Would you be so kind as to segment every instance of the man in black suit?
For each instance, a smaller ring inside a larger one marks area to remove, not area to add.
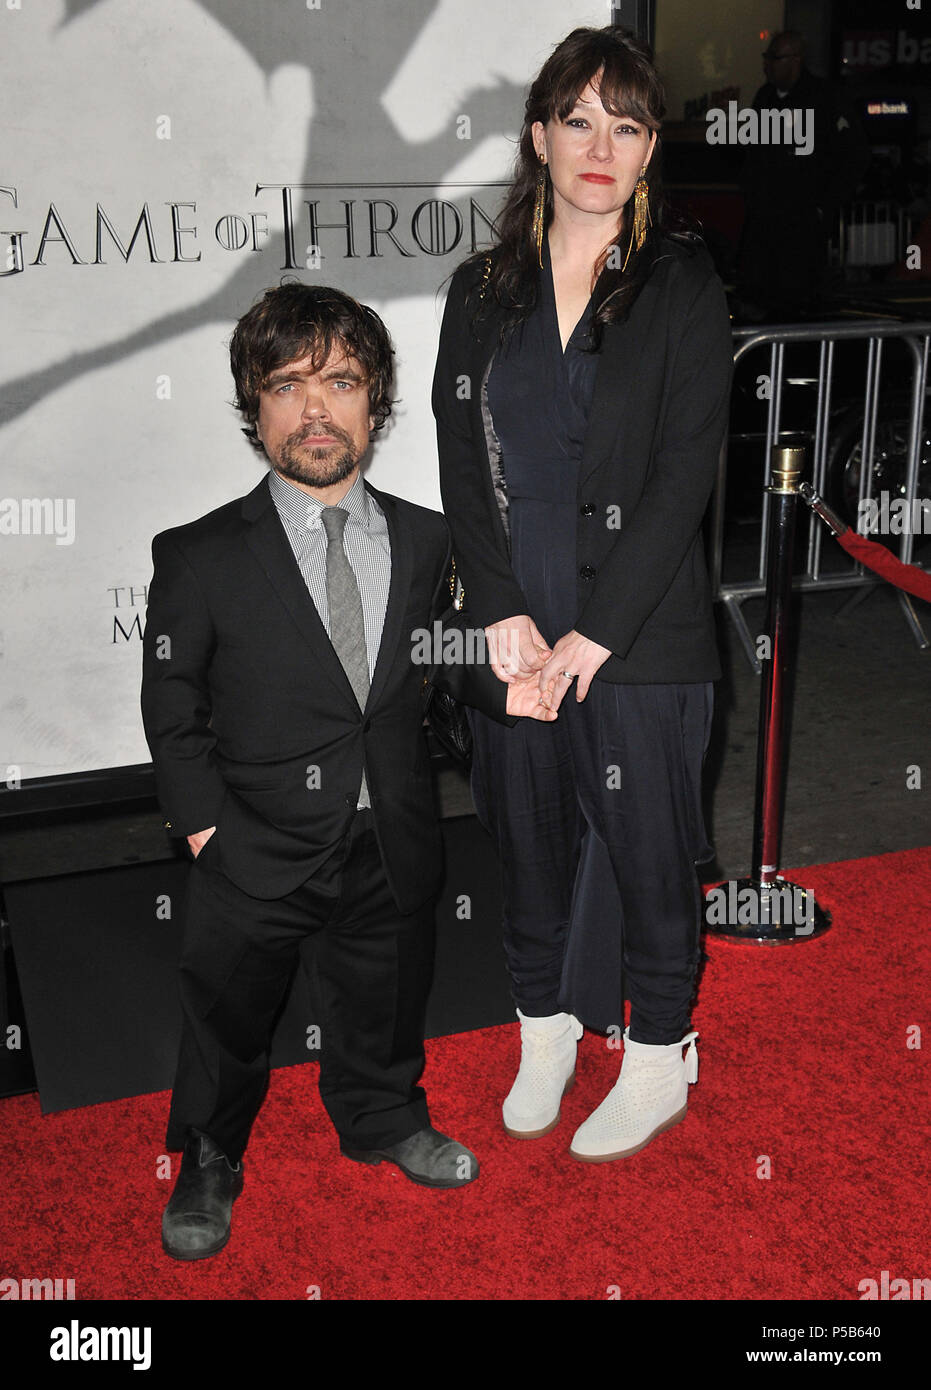
[[[373,489],[360,476],[360,459],[391,411],[392,347],[383,323],[371,310],[333,289],[287,284],[267,293],[238,323],[230,345],[231,364],[247,439],[270,460],[271,471],[248,496],[155,538],[144,651],[143,716],[167,827],[187,840],[196,861],[191,870],[181,968],[183,1032],[166,1145],[185,1150],[180,1174],[163,1219],[163,1248],[175,1258],[193,1260],[215,1254],[229,1238],[232,1203],[242,1187],[242,1155],[267,1085],[270,1030],[306,939],[312,935],[322,1017],[320,1091],[346,1157],[365,1163],[394,1162],[413,1181],[435,1187],[459,1187],[479,1175],[474,1154],[432,1128],[419,1076],[423,1065],[424,1014],[433,960],[433,904],[441,873],[441,849],[422,727],[423,668],[412,660],[416,637],[449,606],[450,536],[441,515]],[[522,714],[552,719],[532,678],[506,687],[484,663],[443,666],[431,679],[504,723]]]

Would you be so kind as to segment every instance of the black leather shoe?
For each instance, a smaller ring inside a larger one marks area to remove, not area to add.
[[[162,1245],[166,1253],[175,1259],[189,1261],[210,1257],[223,1249],[230,1237],[232,1204],[244,1186],[242,1160],[234,1168],[221,1150],[208,1135],[192,1129],[186,1139],[181,1168],[174,1190],[163,1215],[162,1226]]]
[[[350,1160],[375,1166],[384,1160],[395,1163],[410,1180],[420,1184],[438,1188],[450,1188],[463,1186],[475,1180],[480,1173],[477,1157],[462,1145],[428,1126],[401,1142],[381,1149],[363,1150],[351,1148],[340,1142],[341,1153]]]

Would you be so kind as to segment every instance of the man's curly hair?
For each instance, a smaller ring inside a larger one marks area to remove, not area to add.
[[[260,395],[272,373],[291,362],[310,356],[317,371],[323,367],[335,347],[360,363],[368,390],[370,414],[374,417],[374,432],[383,428],[392,409],[393,349],[388,331],[375,311],[335,288],[288,282],[270,290],[238,321],[230,342],[230,362],[236,390],[235,405],[245,421],[244,434],[257,451],[263,448],[256,432]]]

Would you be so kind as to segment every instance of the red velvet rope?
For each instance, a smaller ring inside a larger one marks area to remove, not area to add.
[[[904,564],[884,546],[861,535],[850,527],[836,536],[837,541],[852,557],[897,587],[919,598],[931,602],[931,574],[916,565]]]

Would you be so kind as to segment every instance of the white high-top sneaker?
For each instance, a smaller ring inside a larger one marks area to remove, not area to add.
[[[607,1096],[576,1132],[569,1151],[573,1157],[589,1162],[604,1162],[635,1154],[646,1146],[656,1135],[680,1122],[686,1116],[688,1085],[698,1079],[698,1057],[695,1045],[696,1032],[690,1032],[680,1042],[669,1045],[647,1045],[630,1040],[628,1028],[624,1034],[624,1053],[619,1079]],[[682,1047],[687,1044],[688,1050],[683,1060]]]
[[[575,1017],[565,1013],[539,1018],[527,1018],[518,1008],[517,1015],[521,1022],[521,1062],[517,1077],[502,1106],[504,1128],[511,1137],[532,1138],[548,1134],[559,1123],[561,1098],[570,1088],[574,1079],[577,1045],[584,1029]]]

